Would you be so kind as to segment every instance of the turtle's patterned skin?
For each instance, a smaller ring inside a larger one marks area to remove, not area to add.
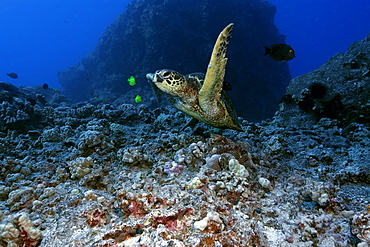
[[[164,69],[156,71],[153,75],[152,73],[147,74],[147,79],[158,88],[165,93],[170,104],[177,109],[196,119],[216,128],[231,129],[243,131],[238,122],[236,113],[230,100],[226,94],[222,89],[223,85],[227,58],[225,57],[227,48],[232,32],[233,24],[229,24],[219,35],[213,50],[206,74],[198,73],[192,73],[184,76],[174,70]]]

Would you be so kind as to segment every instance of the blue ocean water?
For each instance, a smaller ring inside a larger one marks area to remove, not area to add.
[[[296,54],[296,59],[289,61],[289,65],[292,77],[307,73],[316,69],[324,63],[332,56],[340,52],[346,52],[347,48],[354,42],[364,39],[370,33],[370,1],[366,0],[270,0],[271,3],[278,7],[275,19],[275,23],[281,33],[286,35],[286,43],[290,44],[294,49]]]
[[[65,69],[80,61],[82,57],[93,50],[105,28],[115,20],[116,16],[124,11],[129,0],[7,0],[0,0],[0,31],[1,35],[0,42],[0,81],[7,81],[17,86],[22,85],[40,85],[47,83],[54,88],[60,88],[57,77],[57,70]],[[5,73],[17,72],[19,79],[11,79]]]
[[[80,61],[83,56],[93,50],[105,28],[114,21],[117,15],[123,12],[130,0],[0,0],[0,31],[2,35],[0,42],[0,81],[8,81],[17,86],[22,85],[40,85],[46,83],[55,88],[60,88],[57,77],[57,70],[62,70]],[[293,77],[309,72],[317,68],[333,55],[339,52],[345,52],[349,45],[354,42],[363,39],[370,31],[370,0],[269,0],[278,7],[275,22],[281,33],[287,35],[287,41],[295,50],[297,58],[288,62]],[[20,77],[14,80],[5,75],[11,72],[16,72]]]

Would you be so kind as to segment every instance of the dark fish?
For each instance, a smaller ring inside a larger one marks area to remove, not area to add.
[[[43,90],[44,89],[48,89],[49,87],[49,85],[45,83],[42,85]]]
[[[266,51],[264,55],[268,55],[275,60],[281,61],[282,63],[292,59],[295,58],[295,53],[291,46],[290,46],[286,44],[275,44],[271,46],[271,48],[264,46],[264,47]]]
[[[15,73],[14,72],[10,73],[6,73],[8,76],[14,79],[17,79],[18,77],[19,76]]]

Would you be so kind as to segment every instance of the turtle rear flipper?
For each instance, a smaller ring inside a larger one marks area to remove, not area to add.
[[[216,109],[220,108],[214,105],[220,103],[220,101],[224,78],[226,65],[227,63],[226,52],[233,28],[233,23],[231,23],[220,33],[214,46],[209,64],[207,70],[203,86],[199,92],[199,104],[203,111],[207,111]]]

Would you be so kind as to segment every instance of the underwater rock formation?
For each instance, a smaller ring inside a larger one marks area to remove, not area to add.
[[[23,128],[6,125],[0,133],[0,246],[71,246],[115,247],[120,246],[267,246],[307,247],[314,246],[367,246],[370,241],[370,171],[367,164],[370,159],[370,131],[366,123],[351,122],[347,126],[342,119],[322,117],[318,120],[312,117],[313,113],[299,108],[298,104],[284,102],[281,110],[273,120],[256,123],[241,121],[243,132],[228,130],[218,134],[207,131],[207,126],[202,123],[181,130],[188,117],[167,106],[150,110],[145,104],[118,104],[96,99],[71,105],[67,101],[55,108],[48,103],[44,107],[37,101],[30,109],[39,108],[40,122],[27,131]],[[4,104],[12,106],[26,102],[29,95],[6,83],[2,92]],[[283,117],[289,110],[299,112],[309,120],[307,124],[291,121],[288,126]],[[355,43],[350,50],[360,50],[369,43],[367,37],[364,41]],[[352,70],[337,70],[343,76],[351,76]],[[328,61],[334,64],[341,62],[340,55]],[[362,99],[368,92],[363,92],[357,99]],[[357,80],[368,80],[366,74]],[[324,94],[313,90],[316,97]],[[332,88],[341,87],[331,83]]]
[[[290,75],[287,63],[283,64],[263,56],[264,52],[263,46],[278,43],[284,43],[285,37],[279,34],[273,22],[275,13],[275,7],[266,1],[256,0],[230,0],[221,2],[216,0],[197,0],[187,1],[173,0],[169,1],[159,0],[134,0],[112,25],[106,29],[94,51],[82,58],[81,62],[57,73],[64,92],[75,101],[85,100],[95,97],[112,100],[132,89],[126,81],[132,75],[137,78],[138,86],[143,91],[149,88],[145,77],[146,73],[165,68],[176,70],[183,74],[194,72],[205,72],[207,67],[213,46],[220,31],[231,22],[235,24],[233,36],[227,55],[229,59],[225,79],[232,84],[233,90],[228,92],[235,106],[238,115],[251,121],[259,121],[273,116],[278,101],[284,95],[285,89],[290,79]],[[150,105],[150,100],[143,100],[146,104]]]
[[[227,130],[221,135],[205,133],[206,126],[201,123],[193,130],[188,127],[183,132],[179,131],[186,122],[186,116],[169,108],[158,108],[151,112],[145,105],[113,105],[103,101],[96,104],[82,102],[77,105],[66,105],[54,108],[45,106],[42,111],[48,127],[34,129],[32,133],[23,134],[14,129],[4,132],[0,137],[1,148],[0,157],[0,246],[27,243],[31,246],[68,246],[72,239],[75,245],[91,246],[153,246],[153,243],[163,246],[315,246],[355,246],[362,241],[368,242],[369,188],[363,184],[369,184],[369,172],[364,161],[370,159],[370,132],[364,127],[348,132],[339,129],[337,120],[323,119],[310,129],[301,130],[295,125],[288,128],[279,126],[279,120],[257,124],[242,122],[243,132]],[[24,230],[19,224],[22,214],[31,230]],[[166,126],[154,123],[164,120]]]
[[[35,227],[29,218],[27,214],[23,213],[18,213],[20,214],[12,215],[8,216],[7,223],[3,225],[0,225],[0,230],[1,240],[6,243],[6,246],[25,246],[34,247],[39,246],[40,240],[41,242],[42,236],[41,231]],[[5,246],[4,244],[0,246]]]
[[[347,53],[339,53],[332,57],[323,65],[316,70],[304,75],[294,78],[290,83],[287,89],[287,93],[281,106],[279,117],[281,117],[285,125],[297,124],[301,127],[306,127],[311,126],[322,118],[337,119],[343,127],[353,123],[360,123],[370,127],[370,34],[364,40],[353,43],[348,49]]]
[[[26,134],[11,129],[0,136],[1,149],[0,192],[0,246],[27,243],[31,246],[68,246],[72,238],[74,245],[111,246],[150,246],[154,243],[164,246],[314,246],[332,246],[336,243],[342,246],[354,246],[361,241],[368,241],[367,228],[369,223],[362,221],[368,217],[368,188],[362,185],[370,182],[368,169],[364,167],[364,160],[370,159],[370,134],[366,128],[358,128],[352,132],[340,131],[336,120],[323,119],[310,129],[301,130],[294,126],[288,128],[278,127],[278,120],[257,124],[242,122],[244,133],[227,130],[222,135],[205,133],[206,126],[201,123],[193,130],[187,128],[182,132],[178,132],[186,122],[186,116],[167,108],[159,108],[151,111],[144,105],[112,105],[103,101],[96,104],[82,103],[57,107],[44,107],[42,111],[47,123],[47,128],[40,127]],[[25,231],[18,222],[27,213],[26,223],[31,230]],[[164,121],[165,125],[155,124]]]
[[[65,103],[69,101],[65,96],[54,90],[50,89],[45,90],[38,86],[25,87],[23,86],[19,88],[7,82],[0,82],[0,132],[6,132],[11,129],[26,132],[30,130],[36,129],[42,126],[45,126],[45,117],[41,110],[46,106],[54,106],[59,105],[64,102]]]

